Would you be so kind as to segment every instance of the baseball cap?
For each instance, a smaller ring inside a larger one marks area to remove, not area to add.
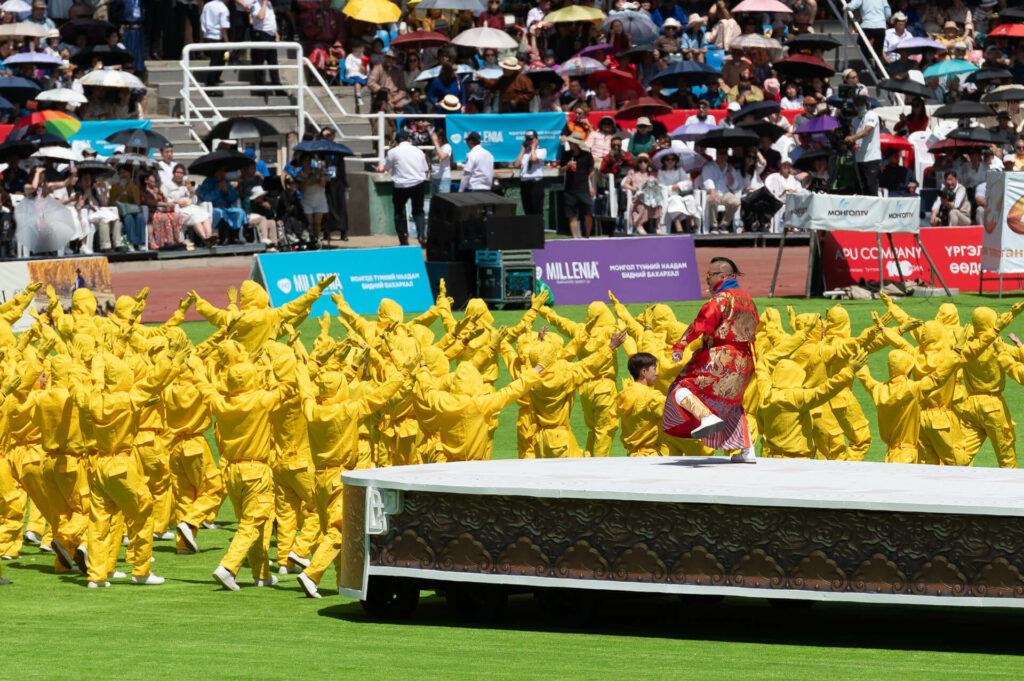
[[[735,112],[740,110],[741,109],[741,105],[737,102],[730,102],[727,107],[728,111]]]

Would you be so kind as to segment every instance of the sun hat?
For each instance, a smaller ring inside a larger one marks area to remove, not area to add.
[[[900,21],[906,22],[908,19],[906,15],[901,10],[892,15],[891,20],[894,23]]]
[[[682,24],[677,20],[673,18],[668,18],[662,23],[662,29],[670,27],[678,28],[682,28]]]
[[[947,20],[943,25],[943,30],[950,28],[958,29],[958,27],[957,23],[951,20]]]
[[[706,21],[704,17],[696,13],[692,13],[688,18],[688,26],[703,25]]]
[[[440,108],[449,112],[456,112],[461,111],[462,105],[457,95],[449,94],[444,96],[440,103]]]
[[[636,126],[638,127],[646,125],[646,126],[653,127],[651,120],[647,117],[639,117],[636,122]]]
[[[502,58],[497,65],[504,70],[517,71],[521,70],[522,67],[517,58],[512,56]]]
[[[589,152],[590,148],[586,143],[582,133],[575,131],[566,138],[567,143],[576,145],[582,152]]]

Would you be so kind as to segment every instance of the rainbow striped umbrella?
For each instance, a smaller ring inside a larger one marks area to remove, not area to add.
[[[76,118],[65,113],[53,110],[43,110],[34,112],[20,119],[15,126],[15,129],[30,128],[41,125],[45,132],[57,135],[66,139],[78,132],[81,127],[81,122]]]

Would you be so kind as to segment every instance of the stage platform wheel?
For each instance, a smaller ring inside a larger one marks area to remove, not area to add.
[[[368,598],[360,602],[367,615],[376,619],[405,619],[410,617],[417,607],[420,596],[420,590],[419,583],[415,580],[381,576],[369,578],[368,591]]]
[[[722,595],[712,594],[679,594],[678,597],[682,604],[688,606],[709,606],[716,605],[726,598]]]
[[[798,599],[768,598],[767,601],[771,607],[781,610],[795,611],[811,609],[816,602],[812,600]]]
[[[537,591],[535,597],[542,607],[549,622],[553,625],[561,627],[581,628],[590,625],[594,620],[599,601],[599,594],[588,589],[554,588],[545,588]]]
[[[504,614],[508,600],[508,591],[504,586],[469,582],[461,583],[456,582],[451,584],[444,590],[446,601],[450,616],[458,622],[476,624],[492,624],[500,621]]]

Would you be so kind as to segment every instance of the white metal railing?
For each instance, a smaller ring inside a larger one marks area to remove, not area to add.
[[[876,84],[882,79],[888,78],[888,75],[885,62],[872,47],[859,23],[850,11],[846,10],[842,0],[838,0],[840,4],[839,8],[832,0],[827,0],[833,14],[839,18],[842,24],[845,35],[849,36],[852,31],[859,40],[854,40],[854,45],[874,82]],[[844,66],[848,67],[848,42],[844,42]],[[863,48],[867,49],[866,55]]]

